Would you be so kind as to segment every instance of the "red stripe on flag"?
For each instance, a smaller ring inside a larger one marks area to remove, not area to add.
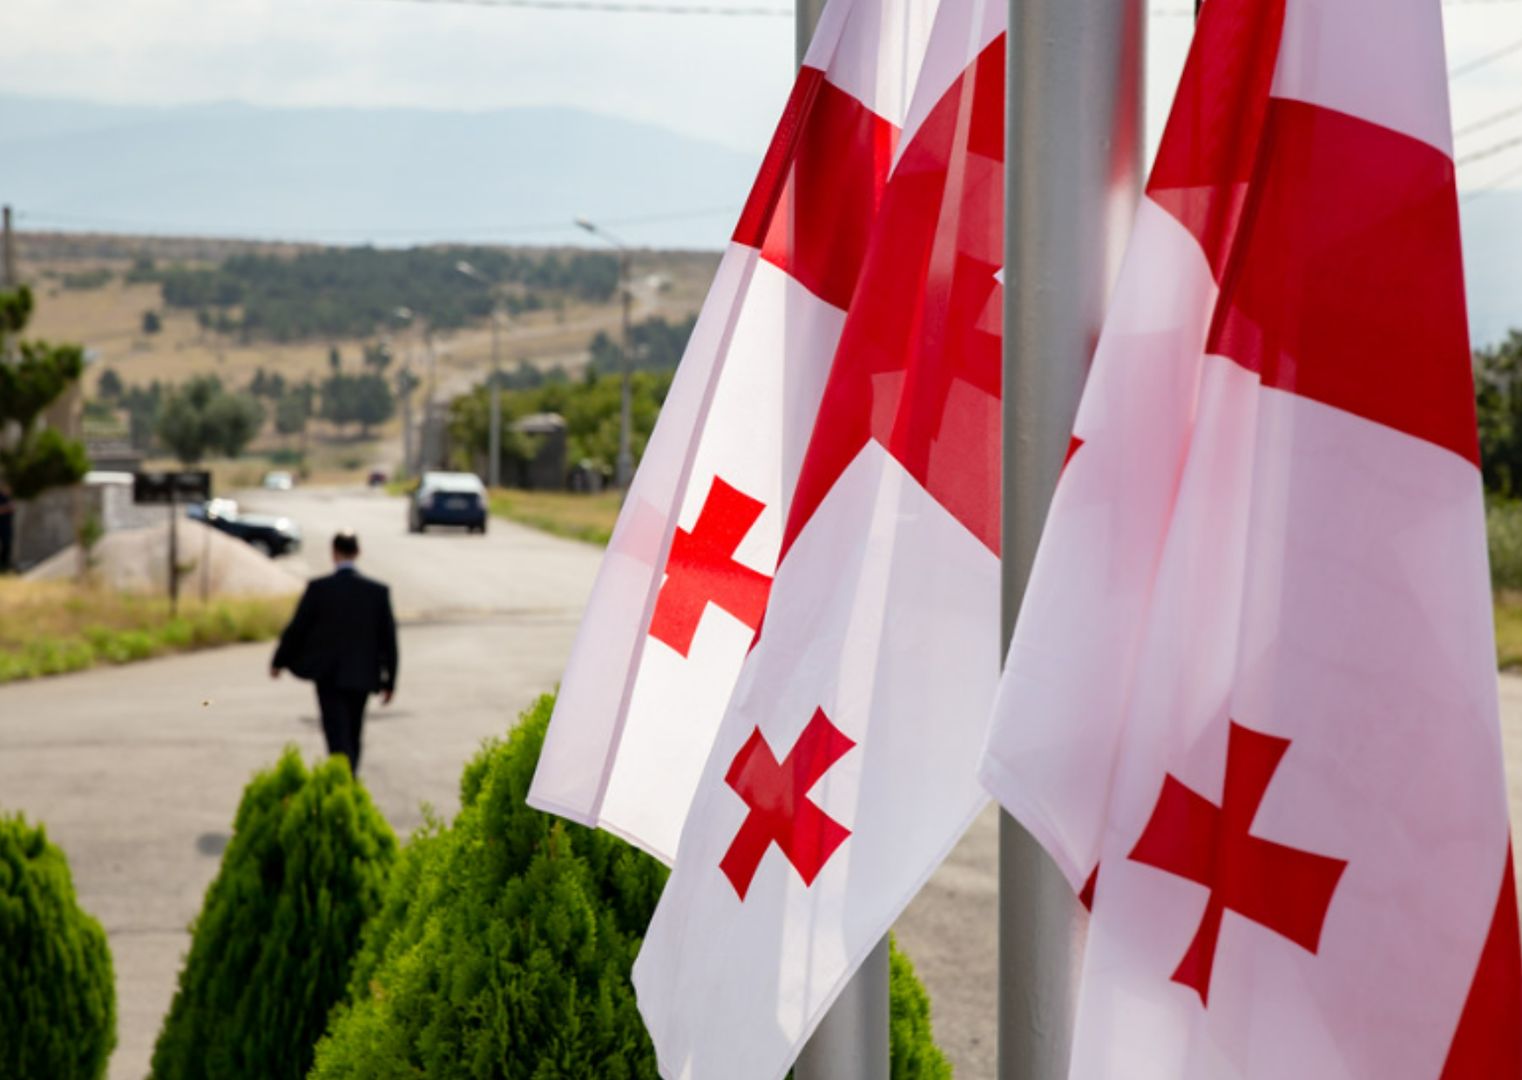
[[[732,239],[737,243],[761,249],[763,257],[789,274],[820,298],[841,309],[848,307],[856,285],[891,164],[898,130],[855,98],[831,84],[819,68],[802,68]]]
[[[1508,840],[1507,859],[1494,917],[1442,1076],[1440,1080],[1522,1076],[1522,942],[1519,937],[1517,892],[1511,848]]]
[[[847,318],[798,484],[784,540],[784,553],[836,481],[870,439],[878,440],[949,512],[993,551],[999,548],[1000,413],[1002,308],[996,272],[1002,264],[1003,204],[1004,38],[1001,34],[967,69],[930,113],[905,150],[889,184],[857,294]]]
[[[1149,197],[1180,221],[1199,241],[1218,281],[1235,235],[1248,182],[1254,174],[1282,32],[1286,0],[1215,0],[1204,8],[1146,191]]]
[[[1259,374],[1265,385],[1319,401],[1444,447],[1479,465],[1453,163],[1445,154],[1418,140],[1339,112],[1301,102],[1273,99],[1265,124],[1262,151],[1222,280],[1222,291],[1208,348]]]

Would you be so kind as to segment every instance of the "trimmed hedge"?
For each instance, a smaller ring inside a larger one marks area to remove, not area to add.
[[[505,742],[490,743],[467,765],[461,780],[461,812],[449,828],[434,821],[410,841],[399,861],[381,911],[367,929],[346,1004],[334,1010],[328,1034],[317,1048],[313,1080],[497,1078],[635,1080],[658,1077],[653,1051],[637,1010],[629,974],[667,873],[657,861],[609,834],[580,827],[531,809],[525,801],[554,701],[546,695],[527,711]],[[892,960],[892,1055],[894,1080],[940,1080],[951,1073],[930,1035],[927,999],[907,960],[895,951]]]
[[[22,816],[0,816],[0,1076],[93,1080],[105,1074],[109,1056],[116,1043],[116,1008],[113,967],[106,936],[99,922],[78,907],[67,859],[60,849],[48,842],[43,827],[29,827]]]
[[[288,748],[274,768],[258,773],[245,790],[235,821],[234,833],[194,927],[191,947],[174,999],[155,1048],[151,1075],[158,1080],[193,1080],[239,1076],[275,1080],[305,1077],[331,1007],[344,995],[364,924],[379,908],[397,846],[392,831],[339,756],[308,771],[294,748]]]

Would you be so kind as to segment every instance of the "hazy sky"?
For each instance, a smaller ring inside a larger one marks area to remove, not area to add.
[[[639,118],[755,153],[764,146],[791,81],[793,37],[791,18],[679,16],[495,8],[420,0],[3,0],[0,4],[0,92],[121,103],[177,103],[233,100],[268,105],[403,105],[458,109],[481,109],[535,103],[572,105]],[[1446,8],[1450,64],[1456,66],[1522,39],[1522,0],[1451,0]],[[1188,41],[1190,20],[1180,15],[1189,0],[1152,0],[1149,127],[1155,137]],[[1459,126],[1522,103],[1522,49],[1454,82],[1455,117]],[[1466,167],[1460,177],[1467,186],[1483,185],[1522,167],[1522,148]],[[1521,114],[1461,140],[1460,154],[1522,136]],[[789,0],[707,0],[715,6],[789,6]]]

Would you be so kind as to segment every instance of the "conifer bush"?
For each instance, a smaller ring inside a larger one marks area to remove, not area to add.
[[[461,813],[448,828],[434,821],[410,841],[398,861],[384,904],[365,934],[346,1003],[335,1009],[327,1035],[318,1046],[313,1080],[384,1080],[426,1077],[435,1080],[581,1080],[654,1080],[658,1075],[651,1045],[638,1013],[629,973],[667,875],[660,863],[605,832],[585,829],[528,807],[525,801],[554,701],[546,695],[527,711],[506,741],[490,743],[465,767],[461,783]],[[928,1002],[906,959],[894,951],[892,1053],[895,1080],[941,1080],[951,1074],[930,1036]]]
[[[340,756],[308,770],[294,748],[288,748],[275,767],[257,774],[245,790],[234,822],[234,833],[192,931],[192,945],[152,1058],[154,1080],[244,1077],[278,1080],[305,1077],[331,1008],[344,994],[366,921],[379,909],[397,846],[393,833]]]
[[[0,815],[0,1076],[90,1080],[105,1076],[108,1058],[116,1043],[114,974],[107,939],[99,922],[78,907],[67,860],[61,849],[48,842],[42,826],[29,827],[23,817]]]

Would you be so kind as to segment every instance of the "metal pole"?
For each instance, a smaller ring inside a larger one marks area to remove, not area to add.
[[[879,941],[831,1007],[798,1057],[793,1073],[796,1080],[890,1080],[889,1032],[889,943],[886,937]],[[826,0],[796,0],[796,64],[801,67]]]
[[[489,394],[490,406],[488,484],[493,489],[500,487],[501,429],[501,398],[499,348],[499,327],[498,310],[494,300],[492,311],[492,364],[491,385]]]
[[[0,273],[4,275],[0,285],[6,288],[15,288],[19,283],[15,261],[12,207],[7,205],[0,209],[0,249]]]
[[[629,255],[626,249],[620,251],[620,274],[622,282],[622,365],[619,443],[615,480],[618,490],[627,490],[632,479],[633,465],[631,442],[632,409],[631,398],[632,356],[631,328],[630,324],[632,299],[629,272]]]
[[[1003,640],[1007,646],[1071,434],[1072,423],[1139,190],[1142,167],[1144,0],[1010,0],[1006,176],[1006,247],[1003,516]],[[1084,915],[1067,880],[1027,831],[1005,813],[1000,822],[998,1069],[999,1080],[1060,1080],[1068,1074]]]
[[[171,483],[169,502],[168,570],[168,583],[171,617],[177,615],[179,588],[177,529],[177,514],[176,491]]]

